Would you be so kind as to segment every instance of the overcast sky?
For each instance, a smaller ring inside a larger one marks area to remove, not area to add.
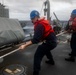
[[[41,10],[43,3],[45,0],[0,0],[1,3],[5,5],[9,8],[10,16],[10,18],[16,18],[20,20],[29,20],[30,19],[29,15],[31,11],[35,9],[39,11],[41,14],[41,15],[42,17],[43,15],[43,10],[42,13],[41,12]],[[53,14],[53,12],[55,12],[59,20],[68,20],[70,16],[71,11],[74,9],[76,9],[76,0],[50,0],[51,8],[50,6],[52,19],[54,19],[55,18]]]

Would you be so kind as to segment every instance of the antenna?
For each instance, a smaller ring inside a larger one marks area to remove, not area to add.
[[[2,0],[2,4],[4,5],[4,0]]]
[[[1,4],[4,5],[4,0],[1,0]]]

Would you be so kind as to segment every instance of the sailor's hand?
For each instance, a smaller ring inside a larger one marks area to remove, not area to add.
[[[20,50],[22,50],[26,48],[28,46],[32,44],[32,43],[33,42],[29,41],[19,47]]]
[[[25,49],[26,45],[22,45],[18,48],[21,50]]]

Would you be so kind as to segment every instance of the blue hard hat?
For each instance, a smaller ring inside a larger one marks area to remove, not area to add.
[[[71,14],[72,16],[72,14],[76,14],[76,9],[74,9]]]
[[[36,16],[39,17],[39,15],[40,15],[38,11],[34,10],[32,11],[31,11],[30,15],[30,19],[32,19],[36,17]]]

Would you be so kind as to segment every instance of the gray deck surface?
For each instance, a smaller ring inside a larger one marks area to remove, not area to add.
[[[48,65],[45,63],[45,59],[46,60],[48,59],[45,57],[43,58],[42,62],[41,66],[42,65],[40,73],[40,75],[76,75],[76,62],[68,62],[64,60],[66,56],[67,58],[68,56],[68,52],[69,54],[71,50],[69,44],[65,43],[67,44],[62,43],[58,44],[58,45],[53,51],[52,49],[52,53],[55,61],[55,65],[54,66],[50,65]],[[11,64],[21,64],[26,66],[27,68],[27,75],[32,75],[33,69],[33,57],[36,49],[38,45],[33,45],[31,46],[30,46],[23,51],[19,51],[8,56],[4,58],[4,59],[3,63],[0,64],[0,68],[7,66]]]

